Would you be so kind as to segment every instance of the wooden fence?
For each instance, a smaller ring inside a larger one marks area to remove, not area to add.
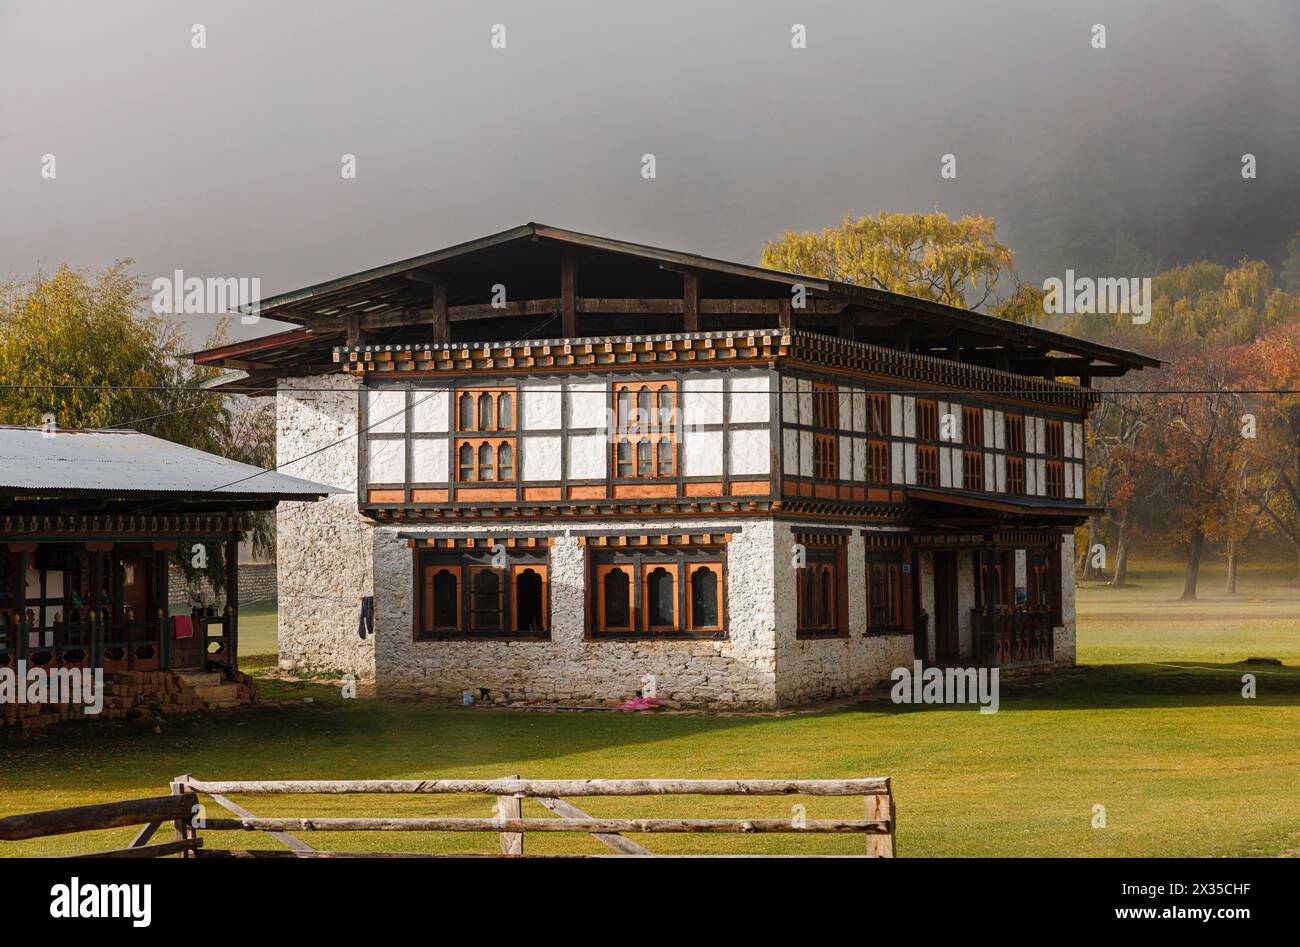
[[[87,831],[118,828],[137,825],[143,826],[126,848],[89,853],[75,857],[148,858],[195,852],[203,843],[187,827],[198,808],[198,798],[194,793],[174,792],[170,795],[21,814],[0,818],[0,841],[15,841]],[[150,844],[155,831],[168,822],[174,823],[176,835],[175,841]]]
[[[525,835],[536,832],[586,833],[620,856],[648,856],[655,854],[626,835],[672,833],[751,834],[859,834],[865,838],[864,857],[895,857],[895,806],[888,777],[834,780],[524,779],[514,776],[488,780],[406,780],[204,781],[187,774],[173,780],[169,796],[0,818],[0,841],[145,823],[128,848],[94,854],[111,857],[152,857],[175,854],[185,857],[438,857],[424,854],[353,851],[321,851],[291,833],[364,831],[487,832],[498,834],[500,851],[491,855],[523,856]],[[761,818],[594,818],[564,797],[639,797],[664,795],[703,796],[862,796],[866,805],[863,819]],[[495,797],[497,814],[494,818],[351,816],[258,817],[228,797],[235,795],[474,794]],[[205,847],[198,832],[234,830],[266,833],[285,848],[220,849]],[[523,818],[522,800],[534,799],[557,818]],[[175,841],[148,845],[154,832],[169,820],[175,824]],[[203,794],[231,815],[215,817],[196,803]]]

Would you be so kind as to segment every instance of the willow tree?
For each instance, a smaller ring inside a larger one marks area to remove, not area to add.
[[[176,321],[150,312],[142,285],[131,273],[128,259],[95,273],[63,266],[53,273],[0,283],[0,423],[23,425],[53,424],[56,428],[127,428],[249,463],[267,465],[274,454],[274,425],[265,420],[271,408],[198,387],[216,372],[195,366],[186,358],[185,337]],[[206,572],[214,589],[223,590],[225,579],[223,545],[209,545]],[[269,548],[272,536],[269,516],[256,519],[252,537],[259,549]],[[177,555],[176,562],[191,581],[198,577],[189,555]]]
[[[764,246],[761,264],[766,267],[875,288],[965,308],[990,307],[994,313],[1023,323],[1043,320],[1042,292],[1016,279],[1013,252],[996,240],[996,222],[990,217],[969,215],[954,219],[940,212],[925,214],[880,212],[875,218],[846,216],[842,224],[817,231],[788,232]],[[1011,288],[999,298],[999,285]]]

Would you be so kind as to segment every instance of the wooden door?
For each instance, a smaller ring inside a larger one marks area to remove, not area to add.
[[[934,552],[934,589],[935,611],[934,622],[936,647],[935,651],[936,661],[956,660],[959,652],[957,609],[957,561],[955,552]]]

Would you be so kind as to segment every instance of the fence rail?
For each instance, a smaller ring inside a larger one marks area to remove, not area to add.
[[[865,856],[895,857],[895,807],[889,778],[826,780],[555,779],[531,780],[515,776],[483,780],[203,781],[186,774],[171,781],[170,795],[0,817],[0,841],[17,841],[62,834],[143,825],[128,847],[92,853],[81,857],[146,858],[174,855],[185,857],[412,857],[410,853],[319,851],[290,832],[472,832],[497,834],[501,856],[524,856],[524,838],[530,833],[574,833],[590,835],[617,855],[638,857],[654,854],[626,835],[674,833],[741,834],[858,834],[865,838]],[[664,795],[863,797],[865,805],[864,819],[759,818],[630,818],[594,817],[561,797],[643,797]],[[283,816],[261,818],[227,797],[236,793],[249,795],[416,794],[475,794],[496,797],[496,816],[492,818]],[[198,835],[202,831],[261,831],[282,844],[286,849],[209,849]],[[521,802],[532,798],[557,818],[523,818]],[[203,794],[234,817],[208,815],[198,803]],[[150,843],[155,832],[169,821],[174,824],[175,840]]]
[[[290,833],[318,831],[439,832],[493,832],[499,835],[501,855],[524,855],[524,837],[531,832],[588,834],[619,855],[642,856],[653,854],[627,834],[696,833],[725,834],[859,834],[865,837],[865,856],[891,857],[895,856],[895,811],[890,779],[882,777],[833,780],[773,779],[708,780],[686,779],[522,779],[516,776],[479,780],[199,780],[188,774],[172,781],[173,792],[205,794],[234,814],[236,818],[206,817],[202,829],[217,831],[239,830],[267,832],[289,847],[291,851],[226,851],[205,849],[194,854],[199,857],[331,857],[356,856],[363,853],[320,852]],[[864,797],[864,819],[676,818],[595,818],[561,797],[641,797],[666,795]],[[497,797],[496,818],[406,818],[306,816],[261,818],[226,798],[232,794],[257,795],[414,794],[475,794]],[[559,818],[522,818],[520,803],[526,798],[535,800]]]

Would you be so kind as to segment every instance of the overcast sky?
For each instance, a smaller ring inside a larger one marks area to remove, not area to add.
[[[748,262],[786,228],[811,229],[876,210],[993,214],[1026,273],[1035,277],[1097,264],[1099,247],[1125,233],[1163,263],[1258,256],[1275,262],[1300,221],[1300,4],[1290,0],[1169,0],[1053,3],[980,0],[843,0],[416,2],[0,0],[0,277],[21,277],[65,262],[94,268],[130,256],[144,280],[182,268],[188,276],[260,276],[265,296],[533,221]],[[1241,155],[1257,155],[1258,180],[1240,178]],[[957,156],[957,180],[939,177],[944,153]],[[806,25],[807,49],[791,49],[791,25]],[[344,153],[357,155],[357,179],[339,174]],[[656,156],[657,178],[641,178],[641,155]],[[1106,25],[1106,50],[1090,46],[1095,22]],[[206,49],[191,47],[193,24],[206,27]],[[491,48],[491,29],[506,26],[506,49]],[[57,178],[40,177],[45,154],[55,155]]]

